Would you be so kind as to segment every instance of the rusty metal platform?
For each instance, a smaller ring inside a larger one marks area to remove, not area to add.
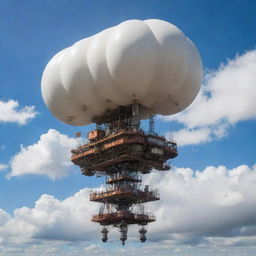
[[[138,214],[129,212],[121,211],[117,211],[119,212],[112,213],[100,214],[92,216],[92,217],[91,221],[100,223],[102,225],[118,225],[123,222],[127,224],[133,224],[146,225],[147,223],[156,221],[156,219],[153,215],[145,214]]]
[[[160,198],[157,190],[148,191],[136,190],[126,190],[119,189],[115,190],[98,192],[94,192],[90,194],[90,200],[92,201],[104,203],[106,202],[110,204],[116,204],[123,201],[126,201],[130,203],[142,203],[159,200]]]

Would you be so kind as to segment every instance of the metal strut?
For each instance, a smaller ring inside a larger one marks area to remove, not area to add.
[[[155,134],[155,124],[154,115],[150,115],[149,122],[149,134]]]

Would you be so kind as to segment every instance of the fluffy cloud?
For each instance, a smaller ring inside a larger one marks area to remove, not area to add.
[[[54,241],[58,240],[65,241],[74,241],[95,239],[97,235],[94,231],[95,225],[90,222],[91,215],[96,212],[98,205],[96,204],[92,204],[89,200],[89,189],[83,189],[73,196],[61,201],[57,200],[55,197],[48,195],[42,195],[35,203],[35,207],[31,208],[23,207],[15,210],[13,216],[11,216],[2,210],[0,212],[0,244],[5,245],[31,243],[36,240],[50,240]]]
[[[149,225],[149,241],[143,249],[143,253],[150,252],[149,255],[153,255],[160,249],[166,252],[161,255],[170,255],[170,250],[176,249],[174,255],[178,255],[181,251],[185,255],[187,245],[194,245],[198,248],[204,247],[211,248],[235,246],[250,246],[255,245],[256,237],[256,197],[256,166],[251,168],[245,165],[229,170],[223,166],[217,167],[209,166],[202,172],[181,168],[163,173],[156,172],[146,176],[145,183],[160,189],[161,201],[148,204],[148,209],[156,215],[157,221]],[[54,242],[55,246],[52,250],[57,251],[57,241],[62,244],[70,244],[79,241],[98,241],[92,245],[84,245],[73,250],[71,254],[62,253],[57,255],[76,255],[75,251],[78,251],[77,255],[110,255],[112,251],[98,245],[100,238],[100,227],[90,221],[91,215],[97,213],[99,204],[89,201],[89,189],[83,189],[74,195],[62,201],[50,195],[42,195],[35,203],[33,208],[24,207],[16,209],[12,216],[1,209],[0,214],[0,253],[2,244],[4,248],[8,246],[17,244],[30,246],[29,252],[35,250],[35,245],[38,250],[44,248],[44,241]],[[136,249],[129,247],[124,251],[117,248],[112,248],[117,255],[126,253],[130,255],[136,255]],[[129,230],[129,240],[138,239],[138,231]],[[110,238],[119,243],[117,235],[111,229]],[[206,255],[216,255],[216,251]],[[217,255],[227,255],[221,253]]]
[[[186,127],[184,130],[172,133],[177,136],[177,141],[182,145],[202,143],[207,142],[215,138],[220,138],[226,135],[230,126],[234,125],[239,122],[250,119],[255,119],[256,117],[255,99],[256,93],[256,78],[255,74],[256,66],[256,50],[250,51],[240,56],[236,56],[233,60],[229,60],[226,65],[222,64],[218,70],[213,72],[206,74],[204,86],[196,100],[187,110],[175,115],[166,117],[165,120],[176,121],[182,124]],[[179,135],[186,133],[183,138]],[[209,135],[206,138],[206,129]]]
[[[175,141],[177,141],[179,146],[187,145],[188,144],[193,145],[191,144],[196,144],[210,141],[211,140],[210,136],[211,132],[211,129],[204,127],[205,128],[195,129],[189,129],[185,128],[175,132],[169,133],[167,133],[167,137],[170,138],[170,137],[175,139]]]
[[[161,197],[161,201],[152,205],[152,210],[156,213],[158,221],[150,226],[152,240],[174,240],[181,243],[199,244],[214,241],[210,238],[218,237],[221,242],[220,237],[236,237],[237,240],[232,242],[237,243],[244,237],[249,236],[256,238],[256,200],[255,196],[256,192],[256,166],[250,168],[244,165],[228,171],[224,166],[216,167],[208,167],[202,172],[181,168],[163,174],[155,173],[150,175],[145,182],[151,184],[152,186],[160,188]]]
[[[51,129],[45,134],[41,135],[40,139],[34,144],[27,147],[22,146],[20,152],[16,155],[15,155],[11,161],[11,171],[8,177],[17,176],[27,174],[38,174],[45,175],[52,179],[56,179],[61,178],[66,176],[70,173],[71,169],[70,152],[72,148],[76,147],[77,143],[77,140],[64,135],[53,129]]]
[[[29,120],[33,119],[37,114],[37,113],[34,106],[25,106],[24,108],[20,108],[19,110],[19,105],[18,101],[12,100],[10,100],[6,102],[2,101],[0,101],[0,122],[10,122],[17,123],[21,125],[22,125],[26,124]]]
[[[9,167],[7,166],[9,165],[4,164],[1,164],[0,162],[0,171],[4,170]]]

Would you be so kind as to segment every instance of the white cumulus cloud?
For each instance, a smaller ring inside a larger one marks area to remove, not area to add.
[[[210,133],[211,135],[211,129],[210,129],[206,127],[202,127],[204,128],[196,129],[187,129],[189,128],[182,129],[178,131],[170,133],[167,134],[167,137],[170,137],[175,139],[175,141],[177,141],[179,146],[187,145],[188,144],[193,145],[191,144],[196,144],[208,142],[211,140]]]
[[[177,131],[172,134],[177,136],[177,141],[182,145],[194,144],[208,142],[215,138],[220,138],[227,135],[229,127],[241,121],[242,121],[256,118],[256,110],[255,106],[256,92],[256,78],[255,74],[256,66],[256,50],[253,50],[241,55],[236,56],[233,60],[229,60],[226,64],[222,64],[217,71],[209,72],[206,75],[203,87],[199,95],[193,104],[186,110],[176,115],[165,117],[165,120],[176,121],[184,125],[185,129],[181,131]],[[208,135],[206,139],[206,129],[208,131]],[[182,139],[182,134],[186,135]]]
[[[4,164],[1,164],[0,162],[0,171],[4,170],[9,167],[7,166],[9,165]]]
[[[82,189],[74,195],[62,201],[60,201],[54,197],[46,194],[41,196],[35,203],[34,208],[23,207],[15,210],[12,216],[0,209],[0,245],[21,244],[30,243],[36,240],[38,241],[51,240],[74,241],[95,239],[97,235],[94,231],[95,230],[95,226],[90,220],[92,214],[95,213],[98,206],[97,204],[92,204],[89,200],[89,189]]]
[[[39,140],[35,144],[25,147],[21,146],[20,152],[13,157],[10,164],[11,170],[10,174],[7,176],[10,177],[17,176],[27,174],[36,174],[45,175],[52,179],[56,179],[61,178],[66,176],[70,173],[71,169],[72,162],[70,160],[71,153],[70,152],[72,148],[76,147],[78,141],[74,138],[70,138],[66,135],[64,135],[54,129],[50,129],[46,134],[42,134]]]
[[[229,170],[223,166],[217,167],[209,166],[202,172],[181,168],[163,174],[155,173],[149,175],[145,182],[150,184],[154,187],[160,188],[161,201],[152,205],[152,210],[157,214],[157,222],[151,225],[152,238],[156,240],[175,240],[181,243],[205,243],[205,239],[211,237],[236,237],[239,241],[239,237],[252,236],[256,236],[256,196],[256,166],[251,168],[245,165]]]
[[[19,104],[18,101],[14,100],[10,100],[6,101],[0,101],[0,122],[10,122],[17,123],[21,125],[22,125],[26,124],[29,120],[33,119],[37,114],[37,112],[35,110],[35,106],[26,106],[22,108],[19,108]]]

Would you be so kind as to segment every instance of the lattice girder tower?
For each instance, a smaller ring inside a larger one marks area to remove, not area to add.
[[[154,170],[161,170],[163,171],[171,169],[167,161],[177,156],[177,147],[175,141],[168,141],[154,132],[154,119],[147,109],[135,101],[130,106],[122,106],[113,111],[107,110],[103,116],[95,118],[96,128],[88,133],[88,143],[78,147],[77,149],[72,150],[72,162],[80,167],[83,174],[87,176],[105,176],[106,186],[106,190],[93,192],[90,195],[90,200],[102,204],[97,215],[92,216],[92,221],[98,223],[103,226],[102,232],[102,242],[108,241],[108,231],[107,226],[111,225],[119,228],[120,234],[120,239],[124,245],[127,238],[128,225],[135,224],[142,226],[139,231],[141,243],[146,241],[147,224],[156,220],[153,214],[145,212],[144,204],[148,202],[155,201],[160,199],[159,194],[157,189],[150,189],[147,184],[142,189],[142,175],[149,173]],[[149,131],[147,132],[142,129],[140,125],[141,119],[149,116]],[[139,206],[137,211],[134,211],[135,206]]]

